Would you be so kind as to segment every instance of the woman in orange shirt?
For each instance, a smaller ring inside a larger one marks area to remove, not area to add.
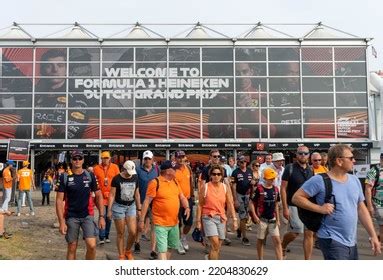
[[[220,248],[224,239],[225,239],[227,218],[225,211],[225,205],[233,219],[233,231],[235,231],[238,227],[233,201],[230,189],[222,181],[224,172],[223,167],[215,164],[211,166],[209,174],[211,178],[210,182],[201,187],[199,194],[199,203],[197,213],[197,228],[201,230],[201,217],[205,235],[209,240],[211,245],[209,254],[205,257],[211,260],[215,260],[219,259]]]

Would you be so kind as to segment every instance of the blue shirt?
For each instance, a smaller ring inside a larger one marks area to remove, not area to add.
[[[141,204],[145,199],[148,185],[149,181],[150,181],[159,176],[159,169],[154,165],[152,165],[152,168],[148,171],[141,165],[140,167],[136,169],[138,180],[139,189]]]
[[[356,239],[358,215],[358,204],[364,201],[364,197],[361,184],[358,178],[353,175],[347,174],[348,177],[346,182],[344,183],[339,182],[332,179],[333,192],[333,198],[331,202],[335,204],[335,211],[330,215],[326,215],[322,220],[322,224],[317,233],[318,238],[329,238],[341,243],[343,245],[351,247],[356,245]],[[316,200],[319,205],[324,205],[325,190],[324,181],[320,175],[316,175],[308,180],[302,185],[302,189],[311,197],[316,196],[317,194]]]

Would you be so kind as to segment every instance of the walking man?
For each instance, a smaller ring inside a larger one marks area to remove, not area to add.
[[[13,184],[13,179],[12,174],[14,169],[13,164],[15,163],[11,160],[7,162],[7,166],[3,171],[3,189],[4,187],[3,194],[3,201],[2,206],[0,210],[6,213],[10,213],[8,209],[9,203],[11,199],[12,188]]]
[[[21,214],[20,212],[22,204],[22,197],[24,193],[27,199],[28,199],[28,204],[30,209],[30,213],[33,217],[35,215],[34,210],[32,199],[30,191],[31,191],[31,187],[34,191],[36,189],[35,187],[34,176],[32,170],[28,168],[29,164],[29,162],[27,161],[23,161],[22,165],[23,167],[17,172],[17,176],[19,184],[19,190],[17,208],[17,216],[20,216]]]
[[[92,260],[96,258],[96,239],[98,232],[97,226],[94,221],[94,214],[93,195],[99,212],[98,228],[105,229],[103,198],[98,186],[95,176],[91,173],[83,169],[84,155],[81,151],[73,151],[71,157],[72,169],[67,173],[62,174],[59,179],[56,203],[56,213],[58,217],[60,233],[64,235],[68,244],[67,251],[67,259],[72,260],[76,259],[76,254],[80,229],[81,227],[86,246],[86,254],[85,259]],[[65,212],[64,209],[64,198],[65,200]]]

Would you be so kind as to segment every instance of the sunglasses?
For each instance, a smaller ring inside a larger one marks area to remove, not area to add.
[[[75,157],[71,159],[74,161],[80,161],[84,159],[81,157]]]
[[[213,158],[219,158],[221,156],[219,155],[212,155]]]
[[[245,161],[239,161],[240,165],[241,164],[245,163]]]
[[[147,157],[145,158],[143,159],[145,160],[150,160],[152,159]]]
[[[315,159],[312,161],[316,162],[320,162],[322,160],[320,159]]]
[[[258,164],[254,165],[252,166],[254,167],[260,167],[260,165]]]
[[[298,152],[297,154],[301,156],[304,155],[306,156],[309,155],[309,152]]]
[[[211,173],[211,176],[221,176],[221,173]]]

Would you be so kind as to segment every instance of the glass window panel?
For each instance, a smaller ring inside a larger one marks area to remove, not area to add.
[[[200,79],[200,81],[202,85],[202,89],[206,92],[214,93],[215,92],[233,92],[234,89],[233,84],[233,78],[222,78],[219,77],[215,78],[204,78]]]
[[[266,48],[236,48],[235,51],[236,56],[236,61],[266,61]]]
[[[36,61],[44,61],[59,62],[66,61],[67,59],[67,49],[65,48],[36,48]]]
[[[35,92],[53,92],[57,93],[61,92],[65,93],[67,90],[66,91],[67,86],[66,85],[67,79],[64,77],[57,77],[53,78],[36,78],[35,81]]]
[[[9,94],[4,93],[0,94],[0,107],[7,108],[23,108],[25,107],[30,108],[32,105],[32,94]]]
[[[298,76],[299,78],[300,72],[299,67],[300,69],[299,63],[294,63],[290,62],[288,63],[269,63],[269,75],[272,76]]]
[[[103,62],[102,65],[102,76],[105,77],[112,77],[110,78],[117,77],[134,77],[135,73],[134,72],[134,67],[133,62]]]
[[[239,123],[259,123],[259,119],[261,118],[261,123],[266,123],[268,122],[267,109],[261,110],[261,116],[258,109],[237,109],[236,112],[236,122]]]
[[[135,139],[166,139],[167,137],[167,129],[166,125],[136,125],[135,128]]]
[[[258,95],[258,93],[237,93],[236,100],[236,105],[237,107],[254,108],[259,107],[260,102],[262,107],[267,107],[267,94],[265,93],[261,93],[261,96]],[[258,97],[261,97],[260,101]]]
[[[331,61],[332,59],[332,48],[303,48],[301,49],[302,55],[302,61]]]
[[[0,76],[7,77],[31,77],[33,74],[33,64],[31,63],[23,63],[19,62],[11,63],[5,63],[4,60],[1,65]]]
[[[167,66],[166,62],[161,62],[163,63],[136,63],[136,73],[138,77],[146,78],[147,77],[167,77]]]
[[[233,107],[234,105],[234,94],[232,93],[218,93],[217,95],[213,97],[213,95],[205,95],[205,97],[203,99],[203,107]]]
[[[237,125],[236,128],[236,138],[259,138],[259,125]],[[262,125],[261,128],[262,138],[268,138],[267,127],[268,126]]]
[[[270,107],[300,107],[301,105],[301,97],[300,93],[271,93],[269,96],[270,103]]]
[[[119,110],[107,109],[103,109],[102,112],[102,124],[131,124],[133,121],[133,111],[132,109],[128,110],[129,109]]]
[[[57,94],[35,94],[35,98],[34,100],[36,109],[37,108],[65,108],[66,106],[66,93],[59,93]]]
[[[132,108],[133,106],[133,93],[131,92],[115,92],[112,90],[110,91],[103,91],[102,96],[102,107],[106,107],[111,108],[113,107],[118,108]],[[92,98],[100,98],[96,96]],[[115,110],[115,112],[117,111],[121,111],[119,110]]]
[[[200,97],[199,90],[187,90],[184,92],[180,90],[172,90],[173,95],[170,95],[174,98],[169,98],[169,107],[184,108],[196,107],[200,107]],[[205,96],[210,96],[210,94]]]
[[[349,77],[347,78],[337,78],[335,79],[336,85],[336,91],[339,92],[366,92],[367,90],[367,85],[366,87],[367,82],[366,78]]]
[[[300,91],[300,79],[291,77],[292,78],[270,78],[269,81],[269,91],[272,92],[296,92]]]
[[[333,124],[307,124],[309,125],[304,125],[304,137],[307,138],[335,138],[335,125]]]
[[[276,124],[274,125],[275,133],[271,133],[271,130],[270,133],[270,138],[300,138],[302,137],[301,133],[302,127],[301,129],[301,125],[296,125],[292,124],[286,125],[287,124],[280,125]]]
[[[7,125],[2,124],[1,126],[0,135],[0,139],[31,139],[31,125],[15,125],[5,124]],[[1,113],[0,112],[0,121],[2,117]]]
[[[193,110],[184,109],[180,110],[169,110],[169,123],[200,123],[201,120],[200,111],[199,109]]]
[[[145,92],[152,92],[157,89],[166,90],[167,85],[167,81],[166,78],[139,78],[134,80],[135,82],[135,87],[138,91],[138,89],[143,89],[148,91]],[[124,84],[126,88],[127,87],[131,86],[130,81],[131,83],[131,80],[127,81],[124,80],[126,79],[122,79],[123,84],[118,87],[122,87]]]
[[[28,61],[33,61],[33,49],[31,48],[2,48],[1,51],[2,57],[2,61],[5,62],[12,62],[19,61],[17,62]]]
[[[333,79],[331,78],[302,78],[302,87],[304,92],[333,92]]]
[[[267,90],[267,79],[265,78],[257,78],[241,77],[237,77],[236,80],[236,92],[257,92],[261,91],[262,92],[266,92]]]
[[[231,48],[202,48],[202,60],[205,61],[233,61],[233,49]]]
[[[266,76],[267,74],[266,67],[266,63],[250,63],[246,62],[238,63],[238,61],[235,65],[236,69],[236,76]]]
[[[335,53],[335,61],[366,61],[365,52],[365,48],[347,47],[335,47],[334,51]]]
[[[32,80],[29,78],[0,78],[0,92],[32,92]]]
[[[333,72],[333,64],[331,63],[326,63],[316,62],[314,63],[302,63],[302,75],[305,76],[332,76]]]
[[[39,76],[44,77],[52,77],[50,76],[59,77],[66,77],[67,75],[67,64],[63,57],[61,57],[62,61],[57,60],[61,58],[54,58],[58,61],[46,62],[42,62],[36,63],[35,70],[36,68],[36,74],[35,74],[38,78]]]
[[[200,139],[200,129],[201,129],[200,125],[189,125],[191,124],[174,125],[170,124],[172,125],[169,125],[169,138],[172,139]]]
[[[167,121],[167,114],[166,109],[136,109],[135,112],[136,123],[140,123],[157,124],[166,123]]]
[[[368,138],[368,114],[367,110],[355,109],[336,109],[337,117],[337,136],[341,138]]]
[[[136,107],[145,107],[149,108],[160,107],[166,107],[167,105],[167,98],[166,91],[156,90],[146,89],[144,90],[136,90],[135,95],[135,103]],[[170,99],[177,98],[172,95],[169,95],[169,99]]]
[[[166,48],[158,48],[152,47],[154,48],[149,47],[147,48],[136,48],[136,60],[139,61],[166,61],[167,59],[167,52]]]
[[[199,61],[200,59],[200,49],[198,48],[169,48],[169,61]]]
[[[202,66],[202,76],[233,76],[233,64],[231,63],[203,63]]]
[[[26,124],[30,124],[32,119],[31,120],[32,110],[26,109],[14,109],[10,110],[4,109],[0,109],[0,124],[21,124],[19,123]]]
[[[304,123],[334,123],[334,110],[332,109],[304,109],[303,113],[304,115]]]
[[[79,78],[70,78],[69,81],[69,92],[77,93],[92,92],[99,92],[100,90],[101,83],[99,78],[83,78],[77,77]],[[120,90],[121,88],[124,89],[128,87],[126,79],[102,79],[107,81],[103,81],[103,88],[107,90],[112,89]]]
[[[97,99],[94,95],[82,94],[68,94],[69,99],[68,102],[68,107],[71,108],[86,108],[90,107],[94,108],[98,108],[100,107],[100,103],[99,96]]]
[[[70,123],[87,124],[85,123],[94,124],[98,124],[100,116],[99,115],[99,110],[87,109],[75,109],[71,110],[68,110],[68,122]]]
[[[74,77],[78,76],[82,76],[84,77],[88,76],[93,77],[95,76],[96,77],[100,75],[100,64],[98,63],[70,63],[69,66],[69,76],[74,76]]]
[[[303,93],[303,106],[306,107],[332,107],[334,106],[334,102],[333,93]]]
[[[99,62],[100,58],[100,49],[98,48],[70,48],[69,51],[69,60],[70,62],[77,61],[88,61]]]
[[[65,125],[47,124],[39,124],[34,126],[34,139],[65,139],[65,129],[66,129]]]
[[[299,49],[297,48],[269,48],[269,61],[299,61]]]
[[[78,128],[80,132],[81,133],[71,133],[71,130],[69,126],[68,127],[68,138],[71,139],[99,139],[99,130],[100,130],[98,125],[79,125],[75,127]]]
[[[207,115],[209,116],[208,121],[210,123],[233,123],[234,119],[234,110],[232,109],[203,109],[203,111],[202,113]],[[205,118],[204,121],[205,122],[206,122]]]
[[[366,65],[363,61],[363,63],[335,63],[335,75],[338,76],[366,76]]]
[[[64,109],[35,109],[34,114],[34,123],[37,124],[65,124],[66,122],[66,110]]]
[[[217,139],[234,138],[234,126],[232,125],[204,125],[202,126],[203,132],[203,138],[206,139]]]
[[[336,106],[339,107],[367,107],[367,94],[365,93],[337,93],[336,96]]]
[[[111,61],[115,62],[120,61],[133,61],[133,48],[103,48],[102,51],[102,55],[103,61]]]
[[[269,110],[270,118],[270,123],[275,123],[292,124],[296,124],[301,123],[301,113],[300,109],[271,109]]]
[[[116,124],[114,125],[103,125],[101,131],[101,138],[104,139],[120,139],[118,140],[125,139],[132,139],[133,137],[133,127],[132,125],[120,124]]]
[[[200,69],[200,65],[199,63],[181,62],[177,63],[171,62],[173,63],[169,63],[169,68],[174,68],[170,70],[169,71],[169,76],[172,77],[176,76],[181,77],[197,77],[201,76]]]

